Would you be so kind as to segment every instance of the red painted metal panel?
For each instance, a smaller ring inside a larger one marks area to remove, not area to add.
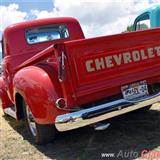
[[[65,53],[67,57],[69,65],[67,69],[68,74],[68,78],[74,90],[74,94],[76,98],[77,103],[81,104],[100,99],[117,94],[121,92],[120,87],[123,85],[137,81],[144,80],[144,79],[148,81],[152,78],[160,76],[160,41],[159,37],[160,33],[160,29],[154,29],[150,30],[144,31],[139,32],[127,33],[116,35],[96,38],[83,40],[79,40],[72,42],[65,42]],[[96,59],[101,60],[103,59],[103,67],[98,68],[96,64]],[[126,57],[124,57],[125,52],[131,55],[130,61],[125,61]],[[87,71],[86,62],[91,60],[92,62],[90,65],[89,69],[91,70]],[[121,61],[115,60],[114,56],[121,56]],[[135,51],[139,52],[136,55],[140,56],[138,57],[133,56],[132,52],[137,52]],[[106,61],[106,57],[107,57],[111,62]]]

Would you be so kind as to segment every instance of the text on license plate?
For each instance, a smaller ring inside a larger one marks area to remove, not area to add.
[[[144,96],[149,94],[148,90],[148,86],[146,80],[145,80],[143,81],[142,81],[135,83],[124,86],[121,87],[121,89],[124,99],[129,100]]]

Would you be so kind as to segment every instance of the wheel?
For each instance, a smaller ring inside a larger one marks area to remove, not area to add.
[[[57,129],[56,131],[56,129],[54,125],[46,124],[48,125],[44,124],[44,125],[36,123],[34,119],[33,115],[28,105],[24,102],[23,101],[24,116],[26,117],[24,117],[26,124],[27,127],[32,138],[35,142],[37,144],[45,144],[53,141],[55,137]]]

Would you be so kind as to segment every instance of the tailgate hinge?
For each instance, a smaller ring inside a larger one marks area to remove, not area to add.
[[[60,57],[59,55],[58,61],[59,59],[59,63],[58,74],[58,78],[60,82],[63,82],[64,81],[66,76],[65,65],[65,61],[66,57],[63,51],[62,52]]]

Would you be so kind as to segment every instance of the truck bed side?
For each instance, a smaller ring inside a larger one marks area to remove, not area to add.
[[[160,38],[159,40],[160,33],[160,29],[152,29],[150,30],[134,32],[102,37],[90,39],[66,42],[62,45],[64,49],[64,53],[67,59],[66,71],[67,79],[63,84],[64,91],[69,92],[70,90],[71,97],[76,101],[77,105],[79,105],[102,99],[109,96],[118,95],[122,96],[121,91],[121,86],[143,80],[146,80],[148,84],[160,83]],[[70,85],[70,88],[67,86]]]

